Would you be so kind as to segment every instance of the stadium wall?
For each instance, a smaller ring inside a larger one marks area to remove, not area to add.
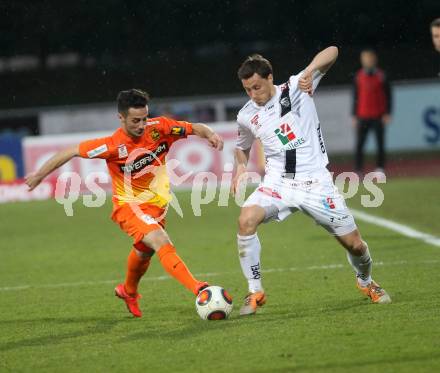
[[[434,81],[414,83],[393,83],[393,109],[392,122],[388,125],[387,142],[387,149],[391,151],[431,150],[440,149],[440,104],[438,100],[440,96],[440,81]],[[355,134],[351,122],[351,87],[334,87],[319,89],[315,95],[315,99],[325,138],[327,149],[332,153],[351,153],[354,148]],[[72,107],[59,110],[44,111],[40,112],[40,126],[42,134],[72,133],[103,130],[113,130],[118,124],[114,104],[95,107]],[[223,121],[234,116],[246,99],[243,95],[230,96],[197,98],[190,99],[158,100],[152,104],[153,113],[162,113],[164,109],[180,113],[186,113],[189,120],[211,122],[199,117],[195,117],[193,112],[202,106],[213,111],[213,119]],[[373,152],[375,148],[373,136],[369,137],[366,147],[366,152]],[[228,125],[235,127],[235,123],[231,121]]]
[[[194,183],[207,181],[211,183],[220,184],[225,177],[230,177],[233,166],[233,150],[235,146],[237,130],[228,121],[211,126],[224,138],[224,152],[219,152],[210,147],[207,142],[195,136],[190,136],[185,140],[174,143],[167,157],[171,184],[175,187],[182,188],[189,188]],[[65,176],[73,173],[80,176],[81,186],[80,190],[83,194],[92,192],[88,187],[88,181],[95,181],[107,192],[111,192],[111,186],[107,171],[106,162],[100,159],[84,159],[76,157],[64,165],[50,175],[42,186],[38,188],[32,193],[27,193],[27,188],[22,179],[7,183],[0,184],[0,202],[36,200],[54,197],[56,193],[64,193],[65,184],[61,182],[60,176]],[[26,174],[37,169],[56,152],[68,146],[77,144],[84,140],[111,135],[110,131],[103,132],[88,132],[76,134],[50,135],[35,137],[28,137],[23,139],[23,156]],[[249,170],[261,173],[261,163],[262,156],[258,147],[254,147],[250,157]],[[209,173],[209,179],[205,180],[200,178],[201,173]],[[57,191],[57,182],[63,190]]]
[[[0,135],[0,182],[7,183],[0,186],[0,201],[40,199],[53,194],[57,172],[45,186],[44,193],[34,193],[34,198],[27,193],[20,178],[25,174],[37,168],[56,151],[66,146],[90,138],[108,135],[119,125],[113,105],[90,106],[86,107],[71,107],[54,110],[41,110],[40,115],[40,125],[46,135],[21,138],[8,135]],[[394,101],[393,120],[388,127],[387,140],[387,150],[392,151],[440,151],[440,81],[412,83],[393,84]],[[351,93],[348,87],[317,90],[315,98],[327,148],[330,154],[352,152],[355,138],[350,116]],[[232,121],[225,121],[212,124],[225,138],[225,151],[220,155],[211,151],[203,142],[193,139],[187,142],[178,142],[168,156],[181,161],[180,171],[211,171],[220,178],[224,164],[233,162],[233,151],[236,135],[236,123]],[[181,100],[180,105],[215,105],[218,116],[225,117],[225,109],[239,107],[246,99],[242,96],[218,97]],[[93,172],[105,172],[105,163],[99,160],[84,160],[76,159],[62,167],[60,172],[73,171],[78,172],[82,178]],[[367,152],[374,151],[374,138],[370,136],[367,146]],[[164,99],[155,107],[172,105]],[[262,172],[255,160],[254,169]],[[91,129],[100,129],[105,131],[90,132]],[[253,160],[259,157],[256,153]]]

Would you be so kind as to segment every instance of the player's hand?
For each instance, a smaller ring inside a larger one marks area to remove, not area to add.
[[[312,87],[313,80],[312,71],[306,69],[303,73],[299,79],[298,84],[298,88],[302,91],[308,93],[309,97],[313,95],[313,85]]]
[[[216,149],[220,151],[223,149],[224,142],[223,141],[222,137],[217,134],[218,133],[214,133],[207,139],[211,146]]]
[[[352,116],[352,124],[353,128],[356,128],[358,124],[358,120],[356,116]]]
[[[382,121],[383,125],[386,125],[390,123],[391,121],[391,116],[388,114],[384,114],[382,117]]]
[[[238,165],[237,168],[236,172],[232,180],[231,187],[231,192],[232,196],[235,196],[239,190],[241,180],[243,180],[243,176],[246,172],[246,168],[244,166]]]
[[[25,176],[25,182],[28,186],[30,191],[34,190],[41,182],[43,179],[43,177],[35,172]]]

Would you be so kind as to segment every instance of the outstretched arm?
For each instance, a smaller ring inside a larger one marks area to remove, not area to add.
[[[74,157],[79,155],[79,149],[78,144],[60,151],[44,163],[42,167],[38,170],[26,176],[25,179],[26,184],[29,186],[29,191],[31,191],[37,187],[45,177]]]
[[[330,46],[317,54],[313,59],[309,65],[305,68],[304,72],[300,78],[298,84],[299,89],[312,95],[313,73],[317,71],[322,73],[326,73],[335,62],[338,56],[338,48],[334,46]]]
[[[223,149],[223,139],[208,126],[204,124],[198,123],[194,123],[193,125],[192,123],[193,134],[202,138],[203,138],[207,139],[211,146],[220,151]]]
[[[330,46],[320,52],[314,57],[312,61],[305,69],[313,72],[319,70],[322,74],[326,73],[335,62],[338,56],[338,48],[334,46]]]

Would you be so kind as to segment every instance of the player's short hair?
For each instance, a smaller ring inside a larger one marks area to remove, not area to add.
[[[238,70],[238,77],[240,80],[244,79],[248,79],[256,73],[263,78],[267,78],[271,74],[273,74],[272,65],[267,59],[262,56],[258,54],[254,54],[247,57],[241,65]]]
[[[373,47],[370,46],[362,48],[361,53],[369,53],[373,54],[377,56],[377,52]]]
[[[433,20],[430,25],[430,28],[439,27],[440,27],[440,18],[437,18]]]
[[[140,108],[144,107],[148,104],[149,100],[149,94],[143,90],[137,89],[128,89],[130,90],[119,91],[117,98],[118,112],[121,114],[127,115],[130,108]]]

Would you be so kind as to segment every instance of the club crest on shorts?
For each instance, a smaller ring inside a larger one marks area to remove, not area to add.
[[[336,207],[334,203],[332,198],[330,197],[325,198],[327,199],[322,199],[322,202],[325,208],[328,209],[335,209]]]
[[[147,214],[145,214],[140,217],[140,218],[143,222],[149,225],[153,225],[157,224],[157,222],[154,218]]]
[[[125,144],[122,144],[118,146],[118,155],[119,159],[128,157],[128,151]]]

